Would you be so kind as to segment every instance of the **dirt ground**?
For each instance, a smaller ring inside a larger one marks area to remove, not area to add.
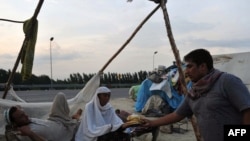
[[[187,119],[182,122],[181,122],[173,124],[174,129],[173,127],[172,133],[166,132],[170,130],[163,130],[165,129],[169,129],[168,126],[164,126],[160,127],[160,131],[158,136],[157,141],[195,141],[196,139],[191,122]],[[139,114],[133,110],[134,108],[134,102],[132,99],[126,98],[119,98],[111,100],[111,104],[117,109],[125,110],[131,113]],[[151,141],[152,137],[151,133],[149,133],[136,138],[135,136],[134,141]]]

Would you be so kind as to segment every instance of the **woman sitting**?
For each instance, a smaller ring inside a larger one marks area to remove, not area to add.
[[[123,132],[127,125],[123,123],[123,122],[116,114],[114,109],[109,102],[111,94],[111,90],[106,87],[99,87],[91,101],[86,104],[82,120],[75,137],[75,141],[129,141],[131,137],[127,134]]]

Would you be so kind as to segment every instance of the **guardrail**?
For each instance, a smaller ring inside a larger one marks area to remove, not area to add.
[[[55,89],[81,89],[86,85],[84,84],[52,84],[54,85],[48,84],[43,84],[41,85],[36,84],[32,85],[12,85],[15,91],[16,90],[38,90]],[[130,83],[128,84],[101,84],[110,88],[128,88],[134,85],[138,85],[139,84]],[[0,91],[3,91],[5,87],[5,83],[0,83]]]

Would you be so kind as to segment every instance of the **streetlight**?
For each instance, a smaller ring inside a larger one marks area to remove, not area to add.
[[[156,51],[155,51],[153,55],[153,72],[154,70],[154,60],[155,54],[159,53]]]
[[[51,37],[50,40],[50,66],[51,70],[50,68],[51,72],[51,79],[50,77],[51,82],[51,86],[50,86],[52,90],[53,81],[52,72],[52,51],[51,44],[54,38],[55,37]]]

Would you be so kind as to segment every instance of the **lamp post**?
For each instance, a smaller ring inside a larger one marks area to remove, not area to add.
[[[52,48],[51,44],[54,38],[55,37],[51,37],[50,40],[50,66],[51,76],[50,81],[51,79],[51,84],[50,89],[52,89],[53,82],[52,71],[52,50],[51,46]]]
[[[153,55],[153,72],[154,70],[154,59],[155,61],[154,57],[155,59],[155,54],[159,53],[156,51],[155,51]]]

